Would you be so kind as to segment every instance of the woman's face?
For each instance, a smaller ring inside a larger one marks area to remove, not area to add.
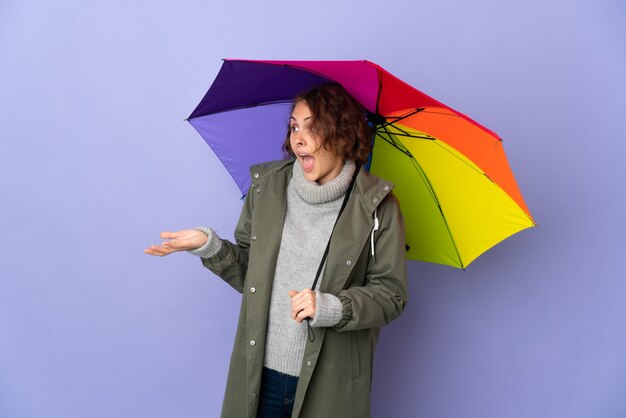
[[[312,117],[311,112],[308,106],[304,101],[300,101],[295,105],[290,118],[290,144],[292,151],[301,164],[306,178],[310,181],[316,182],[322,185],[338,176],[342,171],[344,164],[343,158],[335,154],[330,150],[323,147],[321,138],[311,129],[310,124]]]

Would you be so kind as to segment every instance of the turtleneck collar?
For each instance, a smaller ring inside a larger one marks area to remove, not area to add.
[[[313,204],[325,203],[336,199],[344,195],[349,187],[353,175],[355,171],[355,164],[349,160],[344,163],[344,167],[339,175],[322,186],[306,179],[300,161],[296,160],[293,166],[293,172],[292,181],[299,196],[308,203]]]

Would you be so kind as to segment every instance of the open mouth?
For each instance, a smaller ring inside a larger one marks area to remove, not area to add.
[[[311,156],[307,154],[302,153],[297,155],[300,158],[303,169],[307,173],[312,171],[315,161],[314,157]]]

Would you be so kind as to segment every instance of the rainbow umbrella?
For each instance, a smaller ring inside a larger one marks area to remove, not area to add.
[[[508,164],[499,136],[462,114],[419,91],[373,63],[366,61],[258,61],[226,59],[209,90],[188,119],[217,155],[245,195],[250,185],[249,166],[256,163],[283,158],[281,146],[286,136],[290,108],[294,96],[304,90],[326,82],[338,82],[364,106],[375,128],[369,171],[396,184],[394,191],[400,202],[405,219],[408,258],[464,268],[481,254],[504,239],[535,224],[524,201]]]

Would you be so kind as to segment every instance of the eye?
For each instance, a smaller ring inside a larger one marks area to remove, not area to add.
[[[290,127],[290,131],[291,133],[295,133],[300,131],[299,127],[296,125],[291,125]]]

